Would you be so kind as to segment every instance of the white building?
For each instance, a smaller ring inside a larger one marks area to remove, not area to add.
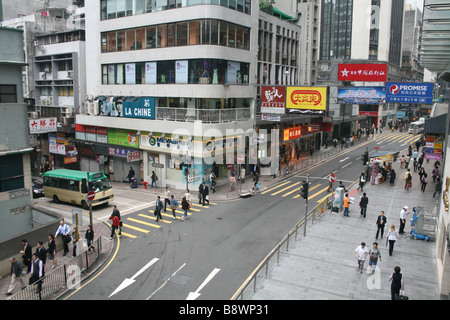
[[[116,181],[123,181],[127,175],[129,168],[133,167],[138,179],[149,181],[153,170],[158,176],[159,186],[183,188],[188,180],[190,188],[194,188],[214,170],[219,179],[226,179],[228,174],[226,163],[236,163],[235,159],[221,162],[219,153],[235,150],[227,137],[241,147],[245,143],[238,131],[254,128],[255,118],[258,36],[258,0],[221,1],[217,0],[182,1],[178,0],[97,0],[86,2],[85,13],[86,33],[86,84],[88,101],[83,114],[76,116],[78,152],[82,156],[81,169],[93,171],[103,168]],[[180,164],[191,163],[188,175]],[[209,157],[215,157],[216,163],[210,163]]]

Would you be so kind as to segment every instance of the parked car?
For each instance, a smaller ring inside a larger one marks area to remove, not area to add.
[[[43,184],[40,180],[34,179],[32,179],[32,184],[33,198],[43,197],[44,195],[44,191]]]

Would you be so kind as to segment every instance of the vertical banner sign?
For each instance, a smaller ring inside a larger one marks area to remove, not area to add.
[[[146,75],[145,73],[146,84],[156,84],[157,82],[157,63],[155,62],[147,62],[145,65],[145,69]]]
[[[176,83],[179,84],[187,84],[188,82],[188,60],[178,60],[180,61],[176,61]]]
[[[130,64],[125,64],[126,72],[125,77],[126,75],[126,84],[134,84],[136,83],[136,79],[135,64],[133,63],[128,63]]]
[[[275,86],[271,87],[265,86],[261,86],[261,113],[274,114],[285,114],[286,98],[286,87]]]

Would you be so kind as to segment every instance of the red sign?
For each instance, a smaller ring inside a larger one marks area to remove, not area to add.
[[[360,111],[359,114],[361,116],[374,117],[378,117],[378,111]]]
[[[330,182],[333,183],[335,182],[336,178],[335,174],[333,172],[330,177]]]
[[[90,201],[94,200],[95,196],[95,192],[93,191],[89,191],[87,195],[87,199]]]
[[[271,87],[265,86],[261,86],[261,112],[266,113],[283,114],[285,113],[286,99],[286,87],[275,86]]]
[[[339,64],[339,70],[338,81],[356,81],[379,82],[387,82],[387,64]]]

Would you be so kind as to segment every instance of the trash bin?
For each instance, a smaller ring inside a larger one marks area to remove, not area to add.
[[[130,184],[131,188],[137,188],[137,179],[133,177],[133,178],[130,179]]]
[[[333,198],[332,207],[332,212],[339,212],[343,210],[344,198],[345,191],[344,188],[336,188]]]

